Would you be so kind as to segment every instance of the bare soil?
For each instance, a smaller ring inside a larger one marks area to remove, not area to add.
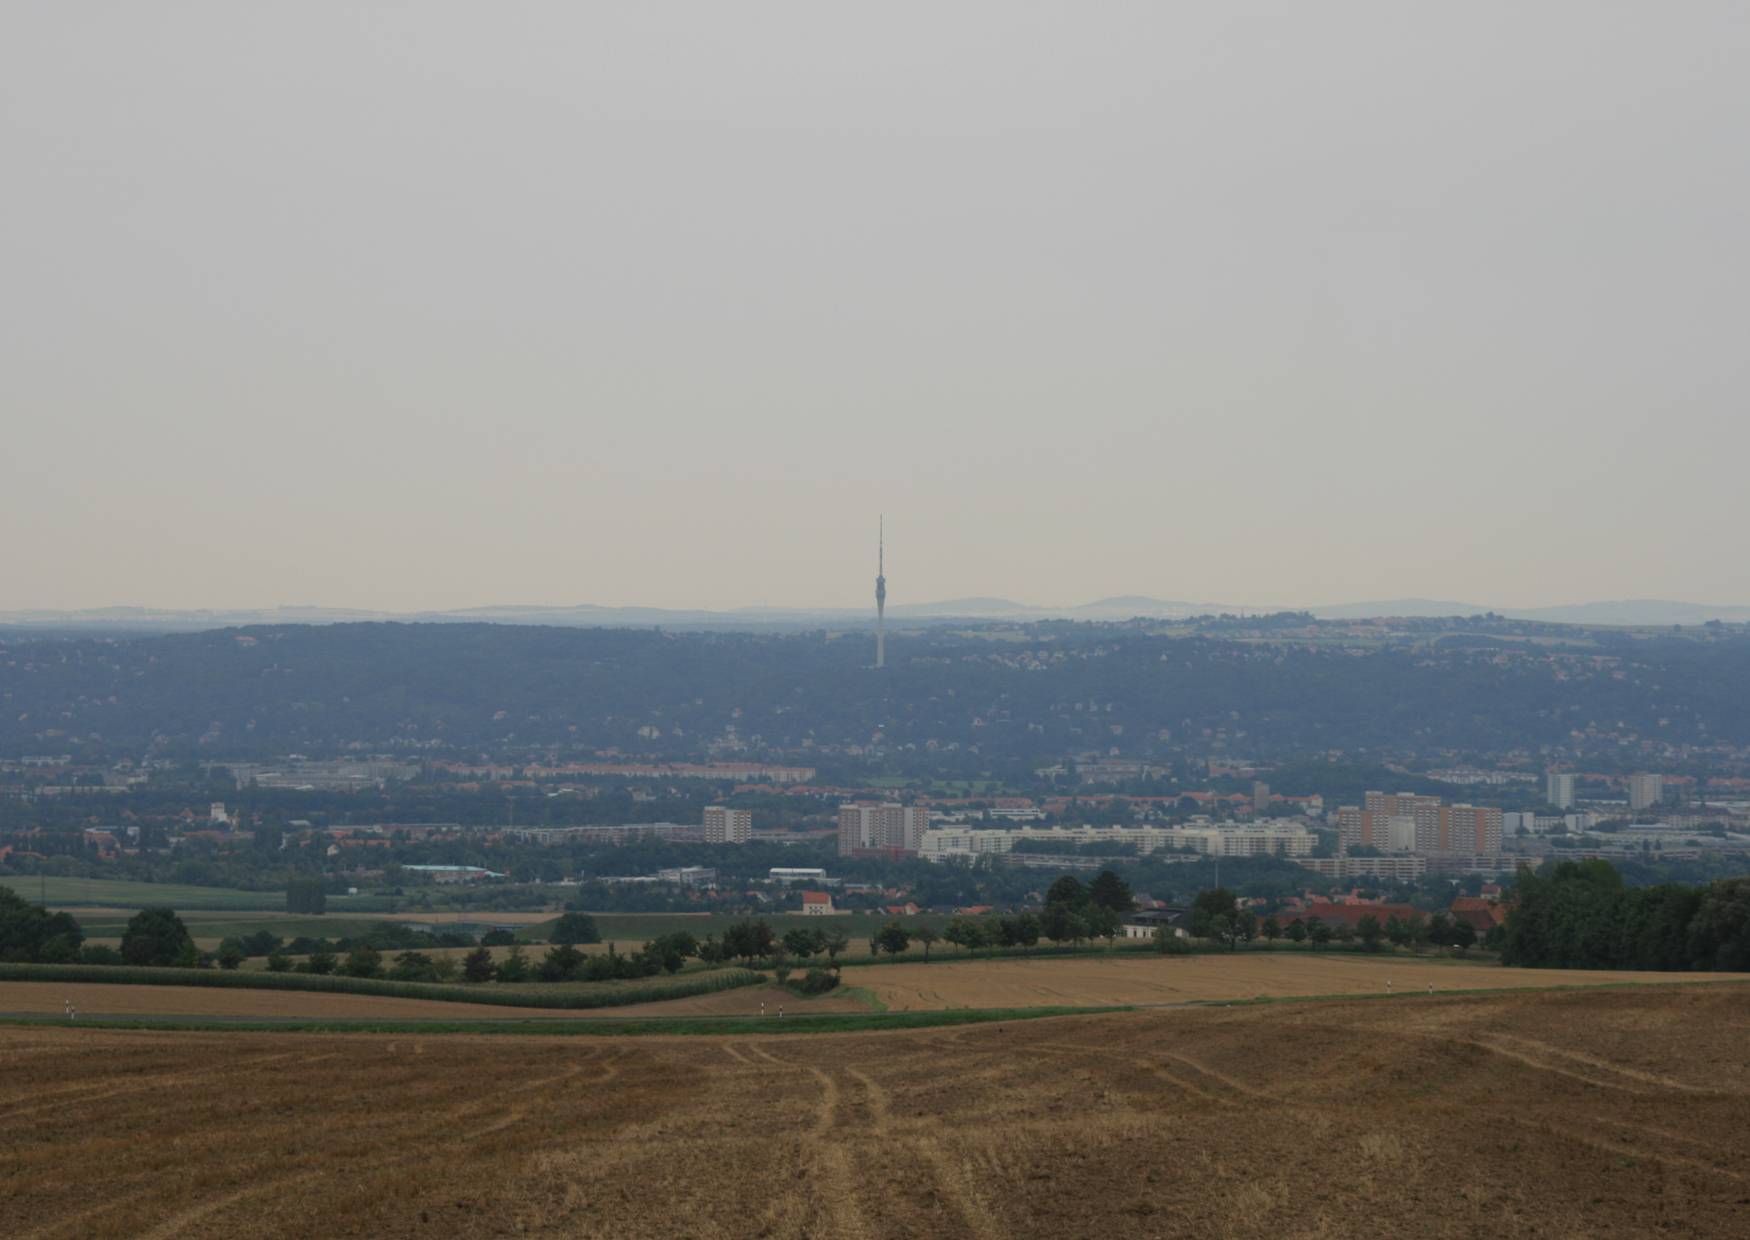
[[[647,1039],[0,1030],[0,1235],[11,1237],[474,1236],[877,1238],[1050,1236],[1547,1238],[1746,1235],[1750,1206],[1750,987],[1717,986],[1159,1010],[900,1033]]]

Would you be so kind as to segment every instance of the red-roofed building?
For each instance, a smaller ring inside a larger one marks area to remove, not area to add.
[[[86,828],[83,832],[83,844],[96,850],[100,859],[112,859],[119,854],[119,842],[110,830]]]
[[[1372,916],[1383,927],[1390,918],[1396,917],[1404,921],[1423,916],[1418,909],[1402,904],[1369,904],[1351,903],[1339,904],[1316,900],[1298,913],[1299,920],[1307,924],[1320,920],[1333,928],[1346,924],[1351,930],[1357,927],[1362,918]],[[1279,922],[1286,924],[1285,915],[1278,915]]]
[[[821,891],[803,891],[802,896],[802,915],[829,916],[836,913],[830,893]]]
[[[1484,935],[1497,926],[1504,924],[1507,918],[1507,908],[1499,902],[1481,897],[1458,896],[1454,899],[1449,911],[1454,920],[1467,922],[1480,935]]]

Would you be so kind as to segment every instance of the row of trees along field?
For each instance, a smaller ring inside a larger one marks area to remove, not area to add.
[[[1514,899],[1501,942],[1503,963],[1538,967],[1661,970],[1750,970],[1750,877],[1732,878],[1697,887],[1674,884],[1627,888],[1615,868],[1603,860],[1562,862],[1539,873],[1521,869],[1514,887]]]

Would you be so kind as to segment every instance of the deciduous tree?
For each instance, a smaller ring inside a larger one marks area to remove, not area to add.
[[[897,921],[891,921],[882,927],[874,938],[878,946],[892,956],[901,954],[909,948],[911,936],[904,926]]]
[[[468,953],[463,962],[463,976],[467,982],[477,984],[493,981],[498,971],[490,948],[483,944]]]
[[[173,966],[186,949],[192,949],[193,945],[185,925],[171,907],[144,908],[130,919],[122,937],[121,954],[124,961],[130,965],[151,966]]]

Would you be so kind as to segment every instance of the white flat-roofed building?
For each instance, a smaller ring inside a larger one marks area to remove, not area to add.
[[[768,881],[774,883],[807,883],[820,884],[833,883],[840,880],[828,880],[825,869],[810,867],[771,867],[768,872]]]
[[[963,827],[933,828],[924,832],[919,854],[932,861],[1009,852],[1021,841],[1051,845],[1050,851],[1071,853],[1078,847],[1099,842],[1132,844],[1138,853],[1150,853],[1161,849],[1188,850],[1212,856],[1310,856],[1317,845],[1317,836],[1300,826],[1259,825],[1234,823],[1170,827],[1081,827],[986,829]]]
[[[1379,856],[1295,857],[1296,863],[1325,877],[1337,879],[1362,878],[1414,881],[1424,876],[1427,870],[1427,858],[1416,854],[1400,854]]]
[[[440,884],[468,883],[492,879],[501,879],[509,877],[505,874],[476,866],[460,865],[408,864],[400,867],[403,871],[428,877],[434,882]]]

